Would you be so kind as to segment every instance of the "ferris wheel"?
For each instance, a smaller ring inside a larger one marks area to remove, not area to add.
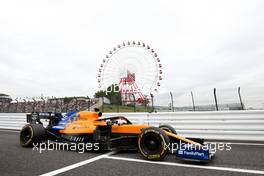
[[[107,54],[100,65],[98,72],[98,80],[99,88],[104,89],[112,85],[119,85],[121,88],[121,93],[127,93],[140,94],[141,98],[144,98],[141,96],[149,95],[157,92],[161,84],[162,76],[162,65],[159,58],[157,53],[148,45],[144,43],[138,42],[132,41],[134,42],[128,42],[118,45],[111,50]]]

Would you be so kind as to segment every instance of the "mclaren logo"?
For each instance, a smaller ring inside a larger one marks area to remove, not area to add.
[[[77,125],[79,126],[73,126],[72,130],[73,129],[74,130],[81,129],[85,129],[90,127],[88,126],[83,126]]]

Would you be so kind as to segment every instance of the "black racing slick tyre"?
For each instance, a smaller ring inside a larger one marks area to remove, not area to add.
[[[22,129],[20,133],[20,145],[23,147],[31,147],[33,143],[37,143],[44,139],[45,137],[45,133],[46,133],[45,129],[42,125],[38,124],[26,124]]]
[[[169,125],[160,125],[159,128],[163,130],[177,135],[177,133],[175,129],[171,126]]]
[[[143,129],[138,139],[138,147],[140,152],[145,159],[149,160],[153,160],[155,161],[164,159],[164,158],[167,154],[169,150],[169,138],[164,131],[158,128],[154,127],[150,127],[150,128]]]

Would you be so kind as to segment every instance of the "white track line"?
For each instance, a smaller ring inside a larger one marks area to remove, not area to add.
[[[258,143],[229,143],[232,145],[246,145],[253,146],[251,145],[256,146],[264,146],[264,144]]]
[[[263,146],[264,144],[262,143],[254,143],[240,142],[204,142],[207,143],[227,143],[233,145],[242,145],[257,146]]]
[[[247,169],[231,168],[224,167],[206,166],[197,165],[185,164],[178,163],[166,162],[162,162],[152,161],[136,159],[120,157],[109,156],[105,156],[105,158],[110,159],[119,160],[135,162],[146,163],[155,164],[171,166],[187,167],[190,168],[206,169],[213,170],[225,171],[236,172],[242,173],[259,174],[264,174],[264,171],[260,170],[251,170]]]
[[[101,159],[106,157],[115,153],[116,152],[111,152],[104,154],[84,161],[83,161],[67,166],[60,169],[55,170],[41,175],[39,176],[53,176],[76,168],[87,164]]]

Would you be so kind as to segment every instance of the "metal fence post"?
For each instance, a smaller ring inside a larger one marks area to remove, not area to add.
[[[242,100],[241,96],[240,87],[238,87],[238,93],[241,106],[241,109],[244,110],[245,110],[245,107]]]
[[[174,112],[174,105],[173,100],[173,96],[172,92],[170,92],[171,102],[171,111]]]
[[[215,105],[217,112],[219,110],[218,107],[218,105],[216,93],[216,88],[214,88],[214,93]]]
[[[195,109],[195,105],[194,101],[193,92],[191,90],[191,95],[193,108],[193,111],[197,111]]]
[[[151,92],[150,97],[151,95],[151,112],[154,112],[154,107],[153,100],[154,96]]]

